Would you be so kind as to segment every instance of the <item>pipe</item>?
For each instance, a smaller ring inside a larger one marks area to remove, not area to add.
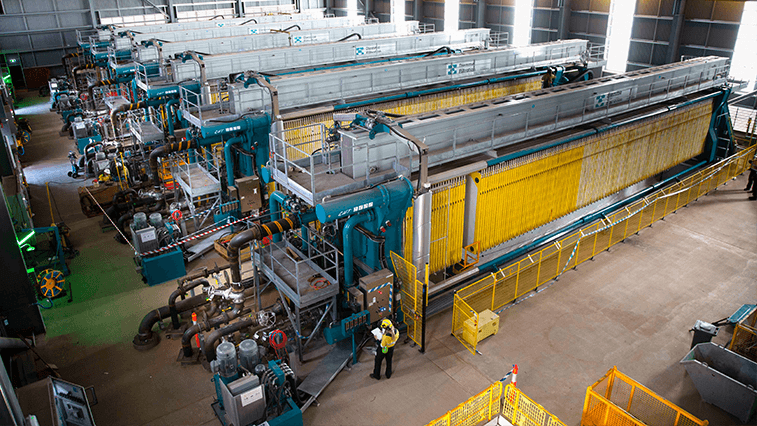
[[[417,279],[423,280],[423,275],[426,267],[430,262],[431,230],[432,200],[432,194],[430,190],[416,196],[413,212],[413,230],[412,253],[412,261],[415,267],[418,275]]]
[[[211,318],[206,321],[202,322],[199,321],[186,329],[182,336],[181,343],[183,353],[185,357],[191,357],[193,352],[191,345],[191,341],[195,335],[203,331],[210,330],[223,324],[227,324],[241,315],[242,311],[242,307],[235,307],[234,309],[223,312],[219,315]],[[200,296],[205,297],[202,293]]]
[[[158,343],[159,339],[158,335],[152,332],[152,328],[157,322],[170,315],[170,311],[168,306],[164,306],[151,311],[145,316],[140,324],[138,333],[133,340],[133,345],[138,349],[147,349],[154,346]],[[184,312],[201,306],[208,302],[204,293],[178,302],[176,308],[178,312]]]
[[[181,327],[178,311],[176,307],[176,301],[179,296],[183,296],[185,294],[190,290],[196,287],[201,285],[205,286],[209,286],[209,282],[205,279],[199,279],[194,281],[189,282],[183,285],[180,285],[178,289],[171,293],[169,297],[168,305],[172,321],[172,325],[175,331]]]
[[[253,23],[258,24],[258,21],[254,18],[252,18],[238,25],[243,26],[249,23],[250,22],[255,22]]]
[[[362,223],[374,220],[376,214],[371,210],[353,216],[348,219],[344,225],[343,230],[343,247],[344,269],[344,285],[347,289],[353,286],[353,273],[354,261],[352,247],[352,231],[354,227]]]
[[[290,29],[297,28],[297,30],[301,30],[301,27],[299,25],[295,24],[279,31],[282,32],[286,32],[290,30]]]
[[[183,277],[178,280],[179,286],[187,282],[192,281],[199,278],[206,278],[213,274],[215,274],[229,268],[229,265],[220,266],[216,265],[214,268],[208,269],[207,267],[203,267],[199,270]]]
[[[92,84],[87,87],[88,99],[94,104],[94,89],[97,87],[115,85],[117,84],[128,81],[122,78],[116,78],[118,79],[113,79],[99,80]]]
[[[151,179],[154,184],[158,185],[161,183],[158,171],[158,158],[173,152],[196,148],[196,141],[193,139],[188,141],[181,141],[162,145],[153,150],[150,154],[149,159],[149,165],[152,175]]]
[[[168,131],[169,135],[174,135],[175,130],[174,127],[174,115],[171,111],[171,107],[175,105],[180,103],[180,99],[173,99],[168,101],[165,105],[166,115],[167,115]]]
[[[234,186],[235,182],[234,171],[234,161],[232,153],[232,146],[236,144],[243,144],[247,137],[243,134],[242,135],[231,138],[226,141],[224,145],[224,154],[226,166],[227,180],[227,186]]]
[[[257,325],[256,317],[250,316],[218,329],[214,330],[206,335],[203,345],[203,352],[207,361],[211,361],[215,359],[215,354],[216,348],[215,344],[222,336],[226,336],[232,334],[245,328]]]
[[[240,292],[242,288],[241,285],[241,273],[239,265],[239,250],[243,245],[255,240],[260,240],[268,236],[282,233],[298,226],[299,219],[293,215],[292,216],[262,224],[254,224],[248,229],[235,236],[228,244],[229,262],[231,273],[232,286],[235,292]]]
[[[283,206],[288,196],[279,191],[273,191],[269,196],[269,209],[271,216],[270,216],[272,221],[278,220],[281,216]],[[282,237],[278,234],[273,237],[273,242],[280,242]]]
[[[16,338],[0,337],[0,349],[27,349],[27,345],[21,340]]]
[[[72,71],[73,80],[74,86],[77,90],[79,89],[78,84],[76,78],[77,73],[81,71],[89,69],[93,69],[97,67],[97,65],[93,63],[87,63],[89,64],[85,64],[74,67]]]

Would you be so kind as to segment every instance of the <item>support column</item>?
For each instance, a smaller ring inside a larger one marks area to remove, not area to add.
[[[485,24],[485,22],[486,0],[478,0],[477,3],[477,8],[476,27],[479,28],[484,28]]]
[[[474,173],[474,174],[466,176],[465,199],[464,211],[463,246],[465,247],[475,242],[476,213],[478,192],[477,185],[477,180],[481,178],[479,173]]]
[[[673,16],[667,53],[666,58],[666,63],[671,63],[678,62],[678,52],[685,15],[684,13],[686,0],[675,0],[673,7]]]
[[[243,18],[245,17],[244,9],[242,0],[238,0],[236,1],[237,15],[238,17]]]
[[[172,23],[176,23],[177,19],[175,11],[174,4],[173,0],[167,0],[168,9],[169,13],[170,21]]]
[[[364,11],[365,19],[367,20],[371,15],[373,7],[373,3],[372,0],[363,0],[364,2]],[[403,0],[399,0],[397,1],[401,1]]]
[[[569,38],[569,32],[571,9],[571,0],[560,0],[559,8],[560,8],[559,17],[558,40],[565,40]]]
[[[417,21],[422,22],[422,16],[423,0],[414,0],[413,13],[413,19]]]

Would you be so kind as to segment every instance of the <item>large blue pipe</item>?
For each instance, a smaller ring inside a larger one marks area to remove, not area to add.
[[[354,227],[362,223],[374,220],[375,215],[373,210],[369,210],[351,217],[345,222],[343,229],[343,246],[344,268],[344,286],[348,288],[354,286],[353,277],[354,264],[353,249],[352,251],[353,243],[352,235]]]
[[[286,195],[279,191],[273,191],[269,196],[269,208],[271,216],[271,221],[276,221],[281,217],[282,207],[287,197]],[[274,242],[280,242],[282,238],[280,234],[276,234],[272,237]],[[307,222],[301,221],[304,228]]]
[[[234,164],[232,152],[232,146],[236,144],[240,144],[244,142],[246,138],[245,134],[241,134],[241,135],[231,138],[226,141],[224,145],[224,154],[226,166],[227,178],[227,186],[234,186],[235,182],[234,171]]]

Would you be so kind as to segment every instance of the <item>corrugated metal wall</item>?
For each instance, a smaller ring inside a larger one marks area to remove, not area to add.
[[[291,3],[295,0],[154,0],[147,2],[140,0],[0,0],[2,11],[0,15],[0,52],[7,54],[13,54],[19,57],[24,68],[47,67],[52,68],[52,75],[62,74],[61,60],[62,54],[76,50],[76,30],[86,30],[100,24],[100,18],[127,17],[148,14],[167,14],[166,20],[176,19],[177,13],[199,10],[232,10],[238,16],[244,2],[249,6],[285,4]],[[326,0],[299,0],[302,8],[325,8]],[[223,15],[228,18],[234,17]]]

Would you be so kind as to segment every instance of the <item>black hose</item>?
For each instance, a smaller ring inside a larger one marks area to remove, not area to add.
[[[441,53],[451,54],[455,52],[448,46],[444,46],[439,48],[434,51],[424,55],[426,57],[435,55]]]
[[[118,218],[117,227],[120,233],[115,236],[116,241],[122,244],[126,244],[127,242],[122,235],[125,235],[125,223],[133,217],[133,215],[131,212],[127,212]]]
[[[281,30],[281,32],[286,32],[293,28],[297,27],[297,30],[301,30],[301,27],[299,25],[295,24],[288,27],[285,29]]]
[[[357,33],[353,33],[337,41],[340,42],[345,41],[356,36],[357,36],[360,41],[362,38],[361,34]]]
[[[242,26],[250,22],[255,22],[253,23],[258,24],[258,21],[256,19],[252,18],[240,24],[240,26]]]

